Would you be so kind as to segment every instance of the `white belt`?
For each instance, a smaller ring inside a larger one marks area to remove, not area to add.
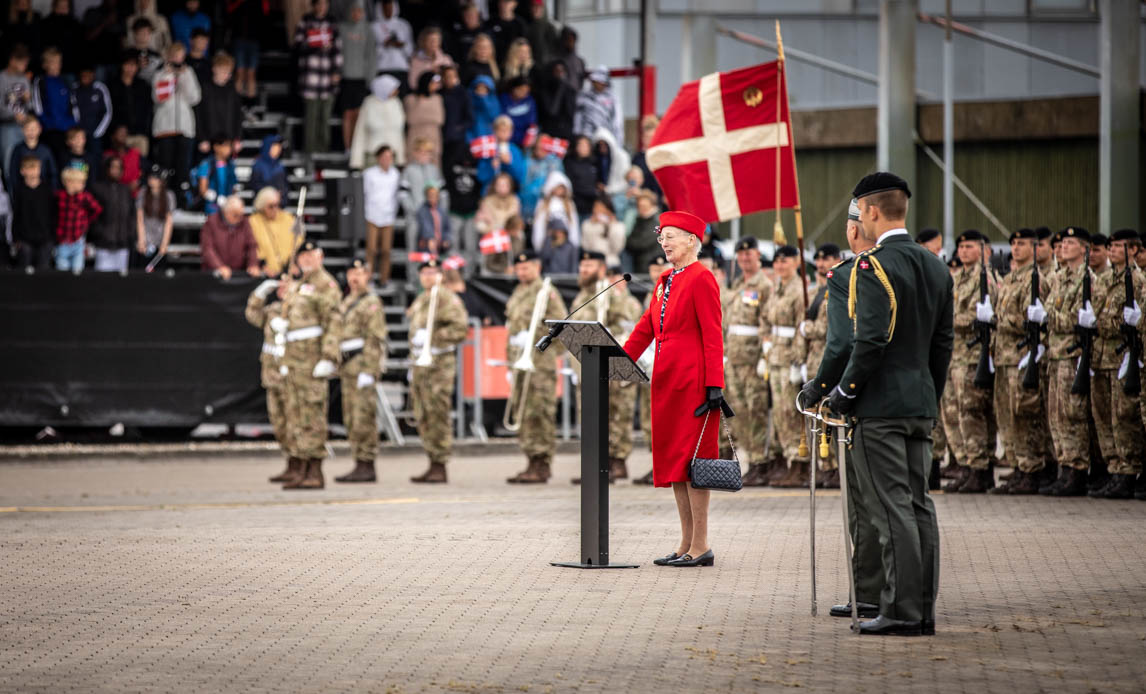
[[[322,336],[324,331],[322,327],[316,325],[289,331],[286,334],[286,342],[292,342],[313,339]]]
[[[357,349],[363,349],[365,343],[363,338],[353,338],[340,342],[339,348],[341,352],[346,352]]]
[[[773,326],[772,331],[773,336],[785,338],[794,338],[796,335],[796,328],[788,326]]]
[[[276,357],[283,357],[286,349],[282,346],[264,342],[262,346],[262,352]]]
[[[456,348],[452,347],[432,348],[430,349],[431,355],[436,356],[453,353]],[[416,361],[417,356],[421,354],[421,349],[419,349],[411,353],[411,357]],[[508,365],[508,362],[502,362],[502,364]]]
[[[746,325],[730,325],[728,329],[729,335],[748,337],[755,337],[759,335],[759,330],[758,326]]]

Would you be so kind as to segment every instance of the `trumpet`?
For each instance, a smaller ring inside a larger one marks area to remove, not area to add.
[[[606,325],[608,302],[607,297],[596,297],[602,300],[597,304],[596,317],[597,322],[604,326]],[[596,291],[598,294],[604,291],[608,286],[608,279],[600,279],[597,284]]]
[[[430,291],[429,308],[426,327],[426,338],[419,355],[414,364],[419,367],[428,367],[432,365],[432,333],[434,328],[435,318],[438,301],[440,287],[442,279],[440,274]]]
[[[511,366],[510,396],[506,406],[503,421],[503,427],[510,432],[519,432],[524,417],[531,376],[534,370],[532,345],[533,340],[547,311],[549,297],[551,293],[551,278],[545,278],[533,308],[528,335],[521,346],[522,354]],[[518,389],[519,374],[525,375]]]

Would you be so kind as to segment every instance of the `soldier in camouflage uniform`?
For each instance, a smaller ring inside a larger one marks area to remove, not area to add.
[[[642,431],[645,437],[647,447],[651,452],[651,383],[636,384],[639,395],[639,413]],[[670,267],[666,260],[663,256],[658,256],[649,266],[648,271],[649,279],[652,286],[656,286],[662,273]],[[655,341],[649,345],[638,362],[651,381],[655,354]],[[633,479],[633,484],[653,486],[652,471],[650,470],[646,475]],[[648,291],[643,304],[642,313],[649,310],[653,297],[653,291]]]
[[[507,360],[511,368],[525,352],[532,353],[533,370],[528,377],[528,392],[523,394],[527,371],[514,371],[513,392],[507,402],[507,407],[520,408],[511,415],[515,420],[520,416],[519,441],[528,461],[526,470],[508,479],[507,483],[546,483],[551,475],[551,465],[556,446],[557,364],[556,360],[562,351],[560,345],[553,345],[544,352],[535,351],[534,346],[547,331],[545,320],[561,320],[568,310],[556,288],[549,287],[547,296],[542,298],[541,262],[533,250],[524,250],[515,256],[513,269],[518,282],[506,305],[506,325],[509,338],[506,350]],[[532,316],[539,301],[545,301],[545,309],[531,333]]]
[[[777,279],[777,284],[767,308],[762,328],[764,333],[762,351],[768,362],[773,406],[773,422],[789,466],[787,476],[773,482],[773,486],[788,488],[805,486],[809,480],[808,459],[797,450],[804,439],[803,418],[794,407],[795,397],[801,386],[801,367],[805,362],[805,342],[798,332],[798,326],[804,317],[802,277],[798,274],[799,252],[793,246],[782,246],[775,251],[773,261]]]
[[[804,382],[816,374],[824,353],[828,327],[827,304],[827,275],[833,266],[840,262],[840,248],[834,244],[826,243],[819,247],[813,257],[816,269],[816,291],[810,302],[799,330],[807,345],[807,355],[801,373],[801,381]],[[820,466],[825,474],[817,477],[817,487],[839,489],[840,483],[835,446],[829,446],[829,455],[820,460]],[[808,445],[818,445],[818,441],[811,441]],[[829,440],[834,433],[833,429],[829,434]]]
[[[1120,342],[1117,335],[1106,339],[1101,335],[1096,335],[1093,341],[1090,403],[1091,451],[1091,467],[1089,481],[1091,495],[1097,496],[1110,480],[1108,467],[1115,455],[1114,433],[1111,418],[1111,382],[1115,381],[1120,359],[1115,350]],[[1108,260],[1109,240],[1103,233],[1091,233],[1089,260],[1089,266],[1108,293],[1111,288],[1113,271]],[[1101,314],[1106,307],[1092,301],[1096,314]]]
[[[274,483],[280,483],[301,474],[304,462],[295,455],[286,416],[285,377],[280,373],[285,353],[285,334],[272,329],[272,319],[281,314],[281,300],[289,288],[289,276],[284,274],[279,280],[268,279],[262,282],[249,296],[244,315],[250,324],[264,331],[264,341],[260,355],[261,375],[261,384],[265,390],[268,416],[275,438],[287,459],[287,468],[281,473],[269,479]]]
[[[934,491],[940,489],[943,475],[940,466],[948,448],[948,441],[943,412],[944,408],[943,399],[950,400],[949,389],[940,403],[940,416],[936,418],[932,433],[933,442],[931,471],[928,477],[929,490]],[[942,236],[938,230],[933,228],[926,228],[916,235],[915,241],[938,257],[942,258],[943,244]],[[952,464],[948,468],[953,475],[958,465],[952,459]]]
[[[1089,241],[1089,234],[1083,229],[1071,227],[1064,230],[1061,251],[1063,263],[1057,273],[1047,309],[1049,330],[1047,356],[1050,361],[1051,378],[1048,402],[1055,455],[1060,467],[1060,476],[1055,482],[1039,488],[1040,494],[1059,496],[1079,496],[1087,493],[1087,474],[1089,467],[1090,439],[1088,424],[1090,409],[1088,395],[1071,393],[1079,352],[1069,350],[1076,342],[1075,327],[1092,328],[1098,324],[1094,306],[1102,306],[1105,298],[1105,289],[1084,261],[1084,253]],[[1092,291],[1089,306],[1082,301],[1083,279],[1087,274],[1090,278]]]
[[[636,409],[637,384],[626,381],[610,381],[610,416],[609,421],[610,457],[620,461],[618,473],[618,478],[628,478],[627,459],[631,454],[633,446],[633,422]],[[619,331],[613,334],[619,344],[623,346],[644,312],[642,305],[630,291],[627,283],[623,282],[611,288],[609,293],[617,293],[621,298],[622,312],[619,324]],[[619,265],[607,269],[606,281],[611,284],[623,278],[623,270]]]
[[[766,484],[768,460],[764,460],[769,414],[768,383],[758,371],[764,359],[761,353],[762,335],[766,318],[765,314],[773,293],[773,286],[762,271],[756,237],[746,237],[739,240],[735,248],[737,264],[742,273],[731,289],[730,298],[722,302],[725,357],[725,396],[737,415],[729,423],[741,455],[749,467],[742,483],[748,486],[762,486]]]
[[[346,274],[349,291],[340,306],[342,333],[340,346],[341,356],[341,385],[343,421],[356,467],[349,473],[335,479],[339,482],[376,482],[375,463],[378,447],[377,412],[379,395],[375,385],[384,371],[388,335],[382,301],[369,290],[370,268],[364,260],[356,258],[348,268]]]
[[[282,370],[286,380],[288,423],[295,445],[295,454],[304,461],[302,475],[284,481],[283,489],[322,489],[324,485],[321,464],[326,454],[327,422],[329,387],[327,381],[336,374],[339,357],[340,325],[339,307],[341,291],[335,279],[322,268],[323,252],[314,241],[305,241],[297,252],[296,261],[302,276],[292,284],[283,301],[280,327],[285,328],[285,352]]]
[[[426,472],[410,479],[416,483],[444,483],[448,481],[446,467],[453,444],[453,433],[450,419],[457,373],[456,347],[467,338],[468,316],[460,297],[441,284],[442,272],[439,260],[432,259],[421,264],[419,271],[419,281],[423,290],[407,310],[410,335],[411,382],[410,397],[419,434],[429,459],[429,467]],[[418,366],[417,362],[429,341],[431,361],[429,366]],[[432,328],[429,323],[435,284],[437,296]]]

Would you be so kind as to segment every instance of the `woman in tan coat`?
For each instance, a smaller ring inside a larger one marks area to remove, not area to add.
[[[435,72],[424,72],[419,78],[417,90],[407,95],[404,99],[407,129],[406,146],[407,151],[414,151],[414,143],[422,137],[432,145],[432,162],[440,168],[442,147],[442,127],[445,121],[445,114],[443,102],[439,92],[441,85],[441,77]]]

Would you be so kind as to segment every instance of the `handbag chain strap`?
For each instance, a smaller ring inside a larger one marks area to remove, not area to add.
[[[727,418],[721,418],[723,429],[727,437],[735,460],[739,462],[738,454],[727,423]],[[700,445],[702,441],[707,422],[712,411],[710,410],[705,416],[702,426],[702,430],[696,446],[692,460],[695,460],[698,454]]]

